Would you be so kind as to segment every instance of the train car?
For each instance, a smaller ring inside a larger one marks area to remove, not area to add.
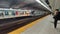
[[[49,12],[47,11],[37,10],[33,10],[30,12],[30,16],[41,16],[49,14]]]
[[[0,11],[0,19],[4,19],[9,18],[19,17],[30,16],[40,16],[45,14],[48,13],[48,12],[40,10],[28,10],[16,9],[5,9],[1,8]]]
[[[48,5],[44,0],[23,0],[25,1],[21,0],[15,0],[7,1],[1,0],[0,3],[1,3],[0,14],[0,19],[9,18],[19,17],[26,16],[35,16],[42,15],[47,12],[43,11],[45,12],[41,11],[42,10],[44,10],[51,11],[51,10]],[[21,9],[26,7],[30,8],[28,7],[32,8],[28,10],[26,9],[27,10],[23,10]],[[8,9],[4,8],[6,7],[10,8],[10,9]],[[39,11],[37,10],[36,9],[40,9]],[[17,9],[14,8],[20,8],[18,9]],[[36,10],[30,10],[33,9],[34,9]],[[13,8],[15,9],[11,9],[12,8]],[[16,3],[16,1],[17,1],[17,2]],[[2,9],[2,7],[3,7],[3,8]]]
[[[18,17],[29,16],[30,16],[30,12],[33,10],[27,10],[15,9],[0,9],[0,19],[11,18]]]

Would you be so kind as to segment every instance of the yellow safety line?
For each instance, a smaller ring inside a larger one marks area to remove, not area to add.
[[[41,21],[45,18],[48,16],[46,16],[44,17],[34,21],[29,24],[19,28],[7,34],[20,34],[29,28],[32,27],[32,26],[40,21]]]

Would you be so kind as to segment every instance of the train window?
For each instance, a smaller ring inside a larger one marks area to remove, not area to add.
[[[9,15],[8,11],[5,11],[5,15]]]
[[[12,15],[15,15],[15,13],[16,12],[12,11]]]
[[[3,12],[0,11],[0,16],[4,16]]]
[[[11,10],[8,11],[9,15],[14,15],[12,13],[14,12]]]

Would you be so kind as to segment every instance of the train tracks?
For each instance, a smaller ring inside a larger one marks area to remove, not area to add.
[[[1,24],[0,27],[0,33],[3,34],[7,33],[16,29],[25,25],[30,23],[35,20],[41,17],[44,17],[42,16],[37,16],[35,17],[29,17],[21,19],[18,19],[14,21],[8,22],[10,23]]]

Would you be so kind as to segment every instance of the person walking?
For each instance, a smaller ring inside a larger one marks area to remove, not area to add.
[[[54,28],[58,27],[57,26],[57,21],[60,20],[60,14],[59,9],[56,9],[54,15],[53,19],[54,17]]]

